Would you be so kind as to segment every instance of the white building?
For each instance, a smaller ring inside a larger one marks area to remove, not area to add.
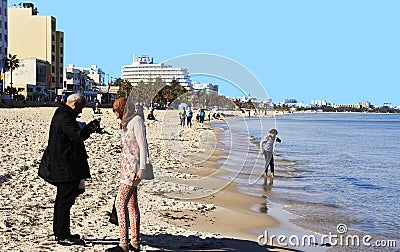
[[[191,89],[191,82],[187,68],[175,68],[169,65],[162,63],[157,64],[153,62],[153,58],[148,56],[143,56],[137,57],[133,56],[133,60],[132,65],[123,65],[121,68],[121,78],[129,81],[132,85],[136,85],[142,81],[145,83],[150,83],[154,82],[157,78],[161,78],[162,82],[166,84],[170,84],[174,80],[178,82],[182,86],[189,90]]]
[[[34,58],[28,58],[24,59],[19,59],[19,67],[13,70],[12,74],[12,78],[13,84],[28,84],[46,86],[48,85],[48,77],[50,73],[50,63],[46,61]],[[9,86],[11,82],[11,72],[9,71],[4,74],[6,86]]]
[[[395,107],[391,104],[393,103],[384,103],[383,102],[382,107],[387,107],[392,109],[393,108]]]
[[[360,107],[361,108],[370,108],[371,107],[371,103],[368,101],[361,101],[357,103]]]
[[[28,58],[24,59],[20,59],[19,63],[19,67],[12,71],[12,76],[13,88],[17,89],[19,94],[24,96],[28,100],[43,100],[50,95],[48,88],[49,88],[49,84],[48,77],[50,73],[51,69],[50,63],[44,60],[33,58]],[[5,87],[9,87],[11,82],[11,72],[9,71],[4,74]],[[51,95],[54,97],[54,93]]]
[[[94,88],[94,80],[87,78],[89,71],[82,68],[76,67],[72,64],[71,64],[66,67],[65,66],[63,76],[64,76],[63,87],[59,95],[69,96],[67,95],[78,92],[82,93],[85,97],[87,101],[92,102],[97,98],[97,91],[93,90]]]
[[[89,67],[76,67],[84,73],[92,80],[93,80],[94,84],[98,86],[104,86],[105,84],[104,77],[105,79],[105,73],[102,69],[97,67],[97,65],[92,65]]]
[[[208,83],[192,82],[191,84],[194,91],[203,91],[208,94],[214,94],[218,95],[218,85],[216,84]]]
[[[4,57],[5,59],[8,55],[8,9],[7,4],[8,6],[7,0],[2,0],[0,3],[0,69],[2,68],[4,61]],[[0,92],[3,92],[5,85],[1,84],[4,83],[3,79],[4,79],[3,75],[2,74],[1,79],[2,79],[0,85]]]
[[[310,104],[314,107],[317,107],[330,106],[330,103],[326,102],[328,101],[322,100],[314,100],[310,102],[312,103]]]
[[[294,107],[299,108],[306,107],[306,106],[303,102],[299,102],[295,99],[291,99],[288,98],[284,99],[284,101],[280,102],[279,105],[281,106]]]
[[[256,108],[260,108],[261,110],[261,108],[265,109],[267,108],[271,108],[273,107],[273,103],[271,98],[254,98],[253,100],[252,98],[252,103],[254,104]]]

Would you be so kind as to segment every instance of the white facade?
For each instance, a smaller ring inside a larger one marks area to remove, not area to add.
[[[395,107],[391,104],[393,103],[384,103],[383,102],[382,107],[394,108]]]
[[[326,101],[324,100],[313,100],[312,102],[311,100],[311,105],[315,107],[319,107],[331,105]]]
[[[163,63],[157,64],[153,63],[153,58],[146,56],[141,56],[136,58],[134,57],[132,65],[123,65],[121,68],[121,78],[129,81],[132,85],[136,85],[142,81],[145,83],[149,83],[154,82],[157,78],[161,78],[162,82],[166,84],[171,84],[172,80],[176,80],[179,84],[187,89],[191,89],[191,82],[187,68],[175,68],[170,65],[167,65]]]
[[[253,98],[255,99],[251,99],[251,100],[255,106],[255,107],[260,108],[269,108],[273,107],[273,103],[271,98]]]
[[[68,67],[64,68],[64,75],[63,88],[59,94],[60,95],[62,94],[67,95],[73,93],[79,92],[83,94],[88,102],[93,102],[96,97],[98,92],[93,90],[93,79],[89,79],[87,78],[89,71],[82,68],[75,67],[72,63]]]
[[[105,73],[102,69],[97,67],[97,65],[92,65],[89,67],[84,68],[86,67],[80,68],[82,67],[77,67],[77,69],[79,69],[83,72],[94,81],[96,85],[101,86],[102,86],[106,83],[104,81]]]
[[[362,108],[370,108],[371,107],[371,103],[368,101],[361,101],[357,103]]]
[[[50,72],[50,64],[46,61],[34,58],[29,58],[25,59],[20,59],[19,67],[13,70],[12,74],[13,84],[28,84],[42,86],[47,86],[47,79]],[[10,86],[11,78],[11,72],[9,71],[5,73],[5,79],[6,87]]]
[[[218,85],[210,83],[205,83],[195,82],[191,82],[193,90],[198,91],[203,91],[207,93],[208,94],[218,94]]]

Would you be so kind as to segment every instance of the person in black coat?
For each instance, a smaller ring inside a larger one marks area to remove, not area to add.
[[[55,237],[59,244],[66,245],[83,245],[84,242],[79,235],[72,235],[70,231],[70,209],[75,202],[75,198],[83,191],[79,189],[80,181],[90,177],[90,173],[84,141],[89,138],[90,134],[96,131],[100,124],[100,120],[94,120],[82,128],[80,128],[76,119],[86,104],[84,97],[80,94],[76,93],[69,96],[66,103],[61,103],[60,107],[56,110],[53,116],[50,127],[48,145],[43,155],[39,168],[39,176],[57,187],[57,192],[54,207],[54,212],[53,229]]]

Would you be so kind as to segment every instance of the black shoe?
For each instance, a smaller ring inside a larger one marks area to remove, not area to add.
[[[118,246],[106,249],[105,251],[108,252],[125,252],[119,245]]]
[[[139,252],[140,250],[140,245],[138,242],[137,247],[132,246],[131,242],[130,244],[129,242],[129,247],[128,247],[130,251]]]
[[[71,237],[76,239],[80,239],[81,238],[79,234],[71,234],[67,237],[66,238],[67,238]],[[60,240],[64,240],[65,238],[61,238],[57,237],[55,239],[56,241]]]
[[[72,235],[64,239],[58,239],[57,243],[64,246],[81,245],[85,245],[85,244],[84,240],[76,237],[80,235]]]

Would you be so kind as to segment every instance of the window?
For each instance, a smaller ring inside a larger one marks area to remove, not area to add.
[[[5,23],[4,28],[7,29],[8,27],[8,22],[6,20]]]
[[[4,41],[7,42],[8,41],[8,37],[5,33],[4,35]]]
[[[63,63],[63,57],[60,57],[60,63]]]
[[[61,76],[59,79],[60,84],[61,83],[63,82],[63,78]]]
[[[55,45],[52,45],[52,52],[55,52]]]
[[[55,67],[53,65],[52,67],[52,73],[56,72],[55,71]]]
[[[52,62],[56,61],[55,60],[55,56],[53,54],[52,56]],[[54,71],[53,70],[53,72],[54,72]]]

